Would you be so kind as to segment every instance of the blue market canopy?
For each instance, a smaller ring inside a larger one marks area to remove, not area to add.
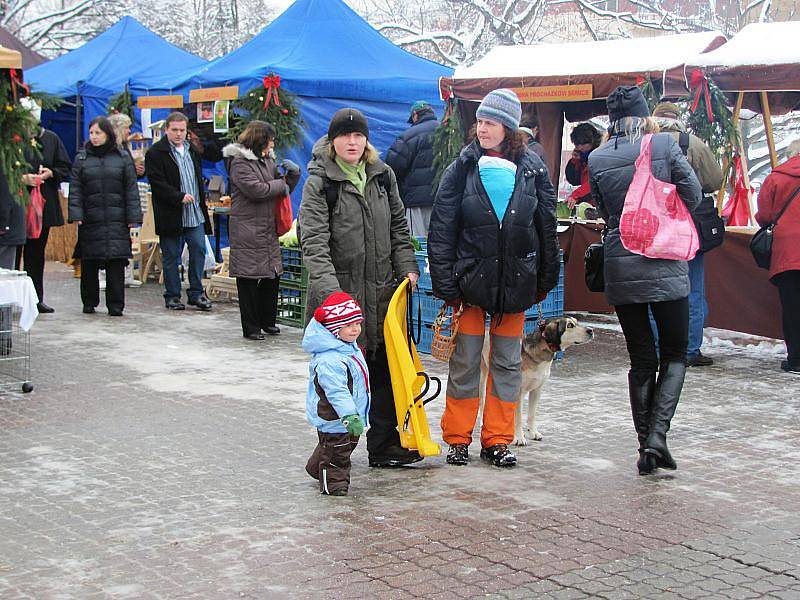
[[[171,44],[148,29],[132,17],[126,16],[110,28],[82,46],[48,62],[26,72],[26,80],[35,89],[63,98],[73,98],[79,96],[107,98],[121,91],[132,77],[145,83],[151,78],[160,78],[184,69],[202,66],[206,61]]]
[[[187,92],[191,88],[221,85],[239,85],[241,94],[261,84],[264,77],[271,72],[278,74],[286,88],[301,96],[411,103],[419,99],[438,101],[436,82],[439,77],[451,75],[452,69],[409,53],[386,39],[341,0],[297,0],[256,36],[239,48],[192,73],[187,73],[182,81],[165,77],[158,86],[150,77],[150,88]],[[137,92],[146,84],[137,80],[133,85]]]

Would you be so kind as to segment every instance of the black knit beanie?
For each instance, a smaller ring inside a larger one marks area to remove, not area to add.
[[[367,120],[363,114],[359,110],[352,108],[343,108],[336,112],[330,122],[328,132],[328,138],[331,142],[338,136],[356,132],[361,133],[369,139],[369,132]]]
[[[639,87],[637,86],[619,86],[608,96],[607,101],[608,114],[610,122],[615,122],[624,117],[639,117],[644,118],[650,116],[650,111],[647,103]]]

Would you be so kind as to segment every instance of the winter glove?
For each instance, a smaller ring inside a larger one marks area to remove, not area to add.
[[[535,300],[535,304],[539,304],[547,298],[548,292],[539,292],[537,295]]]
[[[364,424],[358,415],[354,414],[352,415],[348,415],[341,418],[341,422],[345,427],[351,436],[358,437],[364,433]]]
[[[445,305],[451,307],[455,310],[457,310],[462,306],[462,302],[461,298],[453,298],[445,301]]]
[[[289,159],[283,159],[279,165],[288,173],[289,172],[300,173],[300,169],[299,165]]]

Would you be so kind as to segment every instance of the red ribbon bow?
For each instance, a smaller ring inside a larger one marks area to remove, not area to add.
[[[274,93],[275,106],[281,106],[278,94],[278,89],[280,86],[280,76],[276,75],[271,76],[268,76],[263,79],[263,85],[267,92],[263,108],[266,109],[268,106],[270,101],[273,97],[273,91]]]
[[[711,103],[708,79],[702,71],[698,69],[692,71],[690,78],[690,88],[696,91],[691,109],[695,113],[698,107],[701,95],[705,95],[705,103],[706,109],[710,122],[713,123],[714,119]]]
[[[28,94],[30,93],[29,86],[24,83],[20,74],[16,69],[10,69],[9,73],[11,81],[14,100],[16,102],[18,98],[18,94],[17,87],[21,87]]]
[[[445,112],[443,116],[442,122],[445,123],[447,122],[452,114],[454,106],[454,95],[450,86],[446,86],[441,88],[441,96],[445,103],[446,107]]]

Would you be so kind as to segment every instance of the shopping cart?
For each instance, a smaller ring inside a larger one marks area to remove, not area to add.
[[[0,391],[8,391],[21,388],[23,393],[28,393],[32,391],[30,355],[30,333],[22,329],[19,325],[21,308],[14,304],[1,304],[0,309]]]

